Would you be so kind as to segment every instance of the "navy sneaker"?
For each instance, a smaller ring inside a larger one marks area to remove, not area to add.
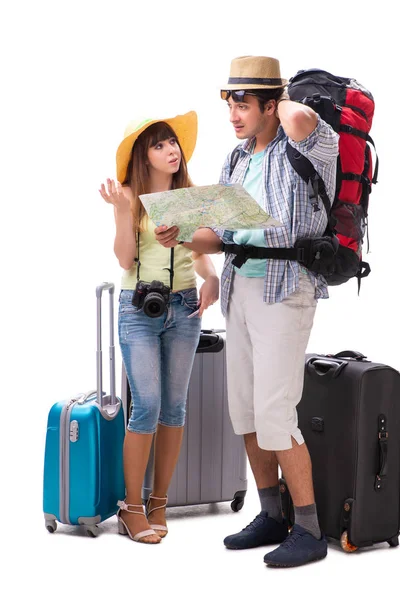
[[[264,556],[264,561],[268,566],[275,567],[294,567],[299,566],[325,558],[327,554],[327,541],[323,535],[319,541],[310,533],[302,527],[295,524],[285,541],[276,549]]]
[[[261,511],[252,522],[239,533],[228,536],[224,539],[225,546],[229,549],[247,549],[265,545],[280,543],[288,536],[288,525],[285,520],[281,523],[272,518],[268,517],[267,511]]]

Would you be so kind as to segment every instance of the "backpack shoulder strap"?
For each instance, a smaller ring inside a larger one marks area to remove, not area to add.
[[[230,162],[230,167],[229,176],[231,177],[234,170],[238,161],[240,153],[240,149],[241,145],[240,143],[232,152]]]
[[[316,173],[315,169],[311,162],[288,142],[286,146],[286,151],[289,161],[293,168],[303,180],[308,184],[310,177],[313,177],[314,173]]]
[[[327,194],[323,180],[317,172],[311,162],[288,142],[287,141],[286,151],[289,161],[294,169],[298,174],[308,185],[308,190],[310,199],[314,212],[318,212],[320,210],[318,206],[318,197],[321,197],[328,219],[328,228],[332,228],[331,215],[331,203]]]

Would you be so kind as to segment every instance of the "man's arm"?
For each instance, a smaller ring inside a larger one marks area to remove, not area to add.
[[[213,254],[221,252],[222,248],[222,244],[221,240],[215,232],[208,228],[200,228],[195,231],[191,242],[184,242],[183,246],[199,254]],[[179,235],[179,228],[175,226],[170,228],[166,226],[160,226],[155,229],[155,235],[158,242],[162,245],[167,248],[175,247],[178,243],[177,238]]]
[[[277,111],[277,115],[287,136],[296,142],[300,142],[306,139],[317,126],[317,113],[309,107],[297,102],[286,99],[278,100]]]

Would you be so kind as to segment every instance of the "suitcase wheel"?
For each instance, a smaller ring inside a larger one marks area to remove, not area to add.
[[[400,546],[399,545],[399,540],[398,536],[394,536],[392,539],[388,540],[388,542],[389,546],[394,547]]]
[[[349,542],[348,537],[347,531],[344,531],[341,536],[340,541],[341,546],[344,551],[348,553],[356,552],[355,551],[359,549],[357,548],[359,547],[355,546]]]
[[[45,522],[45,526],[48,532],[50,533],[54,533],[57,529],[57,524],[55,520],[46,520]]]
[[[237,512],[242,508],[244,504],[244,500],[246,493],[246,491],[240,491],[242,492],[237,492],[235,493],[233,501],[231,503],[231,507],[232,511]]]
[[[97,526],[95,525],[91,525],[89,526],[84,526],[84,530],[86,535],[89,537],[94,538],[98,536],[99,535],[99,531]]]

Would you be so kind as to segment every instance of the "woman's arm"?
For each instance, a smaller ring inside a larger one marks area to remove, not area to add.
[[[123,269],[128,270],[132,267],[136,254],[136,240],[133,225],[132,215],[130,207],[127,209],[123,209],[114,207],[114,213],[116,228],[116,233],[114,243],[114,252],[118,260],[120,265]]]
[[[192,252],[195,270],[200,277],[204,279],[204,283],[202,285],[199,292],[199,317],[201,317],[204,311],[218,300],[219,296],[219,280],[213,263],[210,257],[205,254],[200,254],[196,252]]]
[[[208,276],[213,276],[218,279],[214,265],[211,259],[207,254],[203,254],[193,251],[192,256],[194,260],[194,265],[196,273],[203,279],[206,280]]]
[[[103,183],[101,186],[100,193],[103,199],[108,203],[114,205],[114,213],[116,228],[116,232],[114,244],[114,251],[119,261],[121,267],[128,270],[132,267],[136,253],[136,240],[133,223],[131,208],[131,203],[133,200],[131,189],[125,186],[123,188],[120,183],[115,184],[113,180],[107,179],[107,192]]]

